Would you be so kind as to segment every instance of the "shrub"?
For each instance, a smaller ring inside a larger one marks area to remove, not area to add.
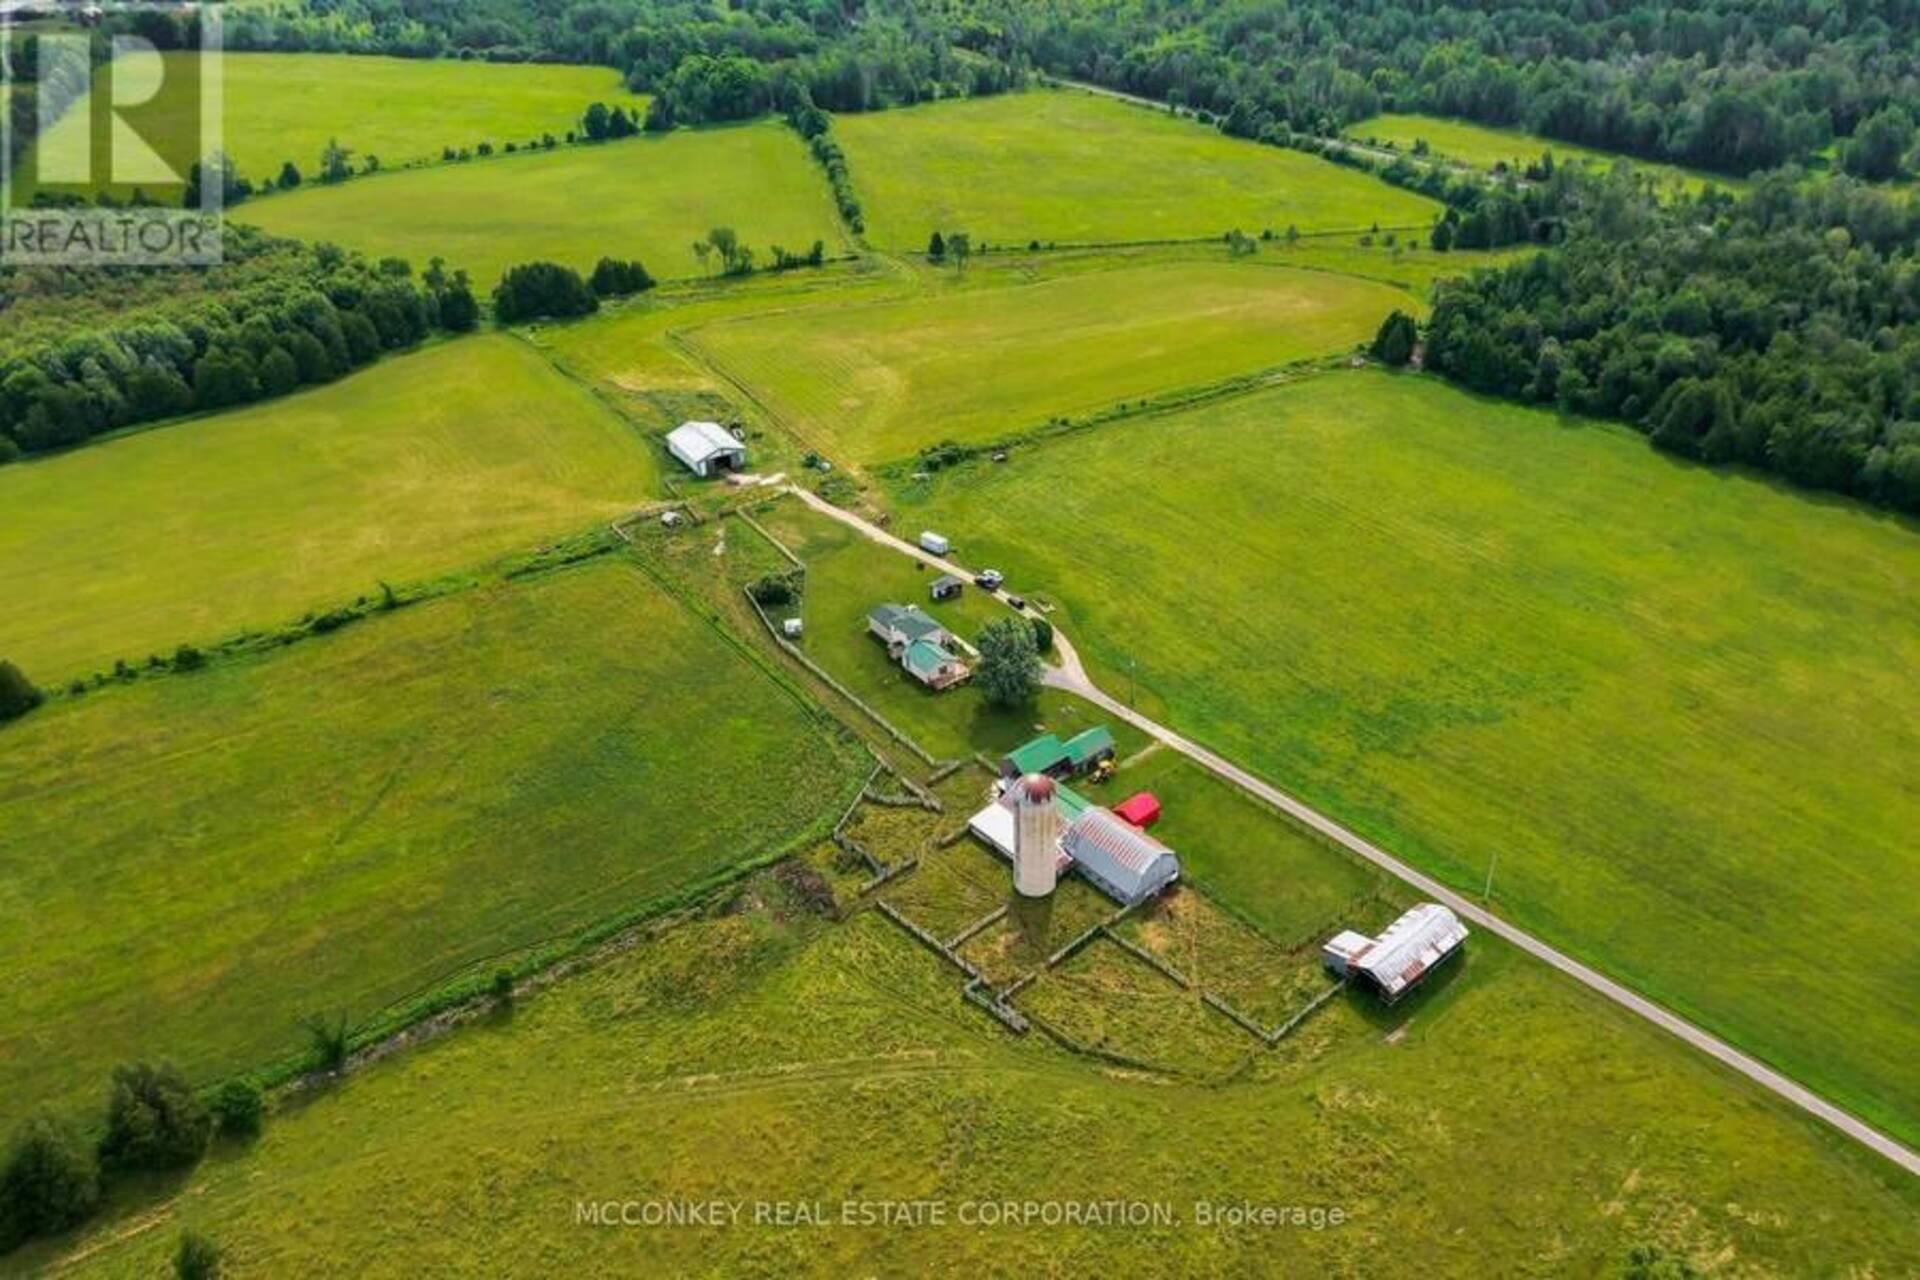
[[[38,706],[45,699],[40,690],[31,683],[14,663],[0,659],[0,722],[17,718]]]
[[[224,1136],[235,1138],[250,1138],[258,1135],[264,1125],[265,1111],[265,1096],[259,1085],[251,1079],[243,1077],[227,1081],[215,1095],[212,1108],[219,1132]]]
[[[345,1015],[336,1015],[332,1020],[318,1013],[307,1018],[302,1024],[307,1033],[317,1069],[325,1071],[336,1071],[344,1067],[349,1055],[349,1033]]]
[[[204,667],[207,661],[204,652],[193,646],[182,644],[176,650],[172,664],[175,671],[180,672],[196,671]]]
[[[100,1155],[107,1164],[134,1169],[164,1170],[191,1165],[203,1155],[211,1137],[213,1118],[199,1101],[183,1076],[173,1066],[139,1063],[115,1068],[108,1106],[106,1132],[100,1142]]]
[[[1411,359],[1417,339],[1417,327],[1414,318],[1396,310],[1387,317],[1378,332],[1371,349],[1373,355],[1387,365],[1397,368],[1406,365]]]
[[[1049,652],[1053,649],[1054,631],[1052,624],[1045,618],[1036,617],[1031,619],[1037,653],[1044,654]]]
[[[777,606],[789,604],[794,598],[793,586],[785,577],[778,575],[769,575],[754,582],[749,588],[749,593],[754,601],[763,606]]]
[[[29,1239],[65,1230],[84,1220],[98,1204],[100,1191],[97,1157],[71,1125],[44,1114],[28,1120],[15,1135],[0,1173],[0,1253]]]
[[[511,970],[502,968],[496,971],[491,982],[491,994],[497,1003],[506,1004],[512,1002],[514,990],[514,979]]]
[[[210,1239],[191,1230],[182,1233],[174,1258],[174,1269],[177,1280],[216,1280],[220,1273],[221,1261],[219,1249]]]
[[[656,282],[639,261],[621,261],[602,257],[591,275],[590,286],[594,294],[602,298],[627,296],[652,288]]]

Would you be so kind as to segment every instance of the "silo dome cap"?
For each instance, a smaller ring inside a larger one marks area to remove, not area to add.
[[[1034,773],[1025,776],[1021,782],[1027,796],[1036,801],[1044,801],[1053,799],[1055,795],[1056,785],[1052,778],[1044,774]]]

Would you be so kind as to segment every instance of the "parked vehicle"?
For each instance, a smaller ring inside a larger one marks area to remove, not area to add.
[[[1015,611],[1024,612],[1026,608],[1026,602],[1024,598],[1016,595],[1007,597],[1007,602]]]
[[[992,591],[998,590],[1004,582],[1004,577],[1001,572],[993,569],[986,569],[977,574],[975,578],[975,584],[983,590]]]
[[[932,531],[923,531],[919,537],[919,546],[924,550],[932,554],[942,556],[948,555],[951,550],[951,544],[949,539],[942,535]]]

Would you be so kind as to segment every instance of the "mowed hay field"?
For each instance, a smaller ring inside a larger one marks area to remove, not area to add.
[[[549,259],[587,271],[602,257],[639,258],[658,279],[696,276],[703,268],[689,247],[716,226],[732,227],[764,264],[774,243],[802,253],[818,238],[835,254],[845,247],[826,181],[794,132],[776,120],[680,131],[612,143],[493,158],[356,180],[334,187],[305,189],[243,206],[231,216],[274,233],[340,244],[376,256],[400,256],[422,266],[434,255],[470,272],[480,286],[489,288],[511,264]]]
[[[813,446],[830,455],[867,463],[900,459],[939,441],[983,444],[1043,427],[1054,415],[1077,415],[1141,396],[1211,383],[1289,361],[1345,349],[1372,336],[1391,310],[1416,308],[1413,298],[1387,285],[1346,276],[1222,262],[1157,265],[1079,275],[1029,285],[942,293],[920,299],[715,323],[688,332],[689,340]]]
[[[1641,159],[1554,140],[1517,129],[1499,128],[1440,117],[1408,114],[1383,114],[1348,126],[1343,132],[1351,139],[1389,144],[1411,155],[1417,141],[1425,139],[1434,155],[1488,170],[1502,163],[1519,172],[1551,151],[1556,163],[1575,162],[1602,173],[1619,163],[1628,163],[1662,188],[1696,193],[1711,182],[1725,190],[1740,190],[1747,184],[1741,179]]]
[[[0,471],[0,591],[12,604],[0,616],[0,651],[46,684],[187,643],[217,640],[242,627],[273,625],[376,588],[466,567],[629,509],[652,494],[658,481],[651,449],[595,399],[510,337],[483,335],[393,357],[332,385],[209,418],[185,421]]]
[[[1920,538],[1911,523],[1667,460],[1624,429],[1573,425],[1406,376],[1336,373],[1286,388],[1070,438],[997,467],[982,463],[903,490],[902,527],[942,529],[968,556],[1064,603],[1063,620],[1111,692],[1127,689],[1128,663],[1171,721],[1453,883],[1478,892],[1495,857],[1494,904],[1513,919],[1747,1047],[1909,1142],[1920,1135],[1920,1025],[1909,1015],[1920,958],[1920,797],[1909,775],[1920,754]]]
[[[782,921],[751,911],[694,920],[518,1005],[509,1023],[466,1030],[385,1061],[277,1116],[255,1145],[222,1149],[194,1173],[191,1192],[164,1203],[125,1202],[79,1237],[33,1246],[19,1256],[28,1267],[74,1260],[70,1275],[148,1277],[164,1271],[184,1228],[217,1240],[232,1275],[302,1275],[337,1270],[537,1276],[561,1274],[1397,1274],[1416,1239],[1419,1275],[1616,1274],[1638,1245],[1695,1265],[1781,1275],[1903,1275],[1920,1268],[1920,1184],[1746,1089],[1658,1032],[1491,942],[1477,942],[1448,986],[1385,1018],[1337,1000],[1236,1085],[1207,1088],[1071,1059],[1039,1033],[1015,1039],[959,1001],[953,972],[870,910],[825,930]],[[962,1208],[1027,1200],[1167,1204],[1174,1221],[1140,1226],[961,1222]],[[737,1226],[575,1226],[578,1204],[711,1200],[742,1203]],[[1341,1209],[1340,1226],[1196,1225],[1196,1203]],[[916,1227],[840,1218],[843,1201],[943,1201],[946,1223]],[[755,1223],[754,1203],[821,1205],[825,1226]]]
[[[443,149],[536,142],[547,132],[563,139],[595,101],[644,113],[647,99],[629,92],[612,68],[341,55],[228,52],[220,61],[221,133],[217,144],[256,185],[277,180],[283,162],[292,161],[309,180],[320,174],[322,151],[334,140],[352,151],[356,171],[373,155],[387,168],[440,158]],[[201,156],[197,98],[160,93],[146,106],[126,110],[126,120],[164,156]],[[193,77],[191,55],[146,53],[127,54],[97,73],[98,82],[113,74],[139,81]],[[55,152],[83,143],[90,127],[87,103],[76,103],[38,146]]]
[[[7,1128],[38,1104],[92,1107],[115,1061],[170,1058],[201,1080],[305,1050],[300,1018],[343,1011],[356,1022],[463,969],[635,908],[734,863],[773,852],[847,803],[863,769],[821,720],[628,563],[609,557],[574,569],[413,605],[276,653],[63,700],[0,732],[0,980],[0,1112]]]
[[[1219,236],[1236,227],[1254,236],[1267,228],[1280,236],[1291,224],[1303,233],[1429,225],[1442,206],[1361,173],[1299,152],[1232,139],[1194,122],[1080,92],[1048,91],[920,105],[909,109],[837,117],[833,128],[845,151],[873,243],[895,250],[923,249],[933,229],[967,231],[975,244],[1024,245],[1031,240],[1086,243]]]

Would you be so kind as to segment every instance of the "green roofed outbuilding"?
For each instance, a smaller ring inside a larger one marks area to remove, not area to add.
[[[1084,773],[1113,758],[1116,750],[1115,740],[1109,729],[1103,725],[1090,728],[1076,735],[1064,744],[1064,750],[1073,772],[1077,774]]]
[[[1002,758],[1000,765],[1003,776],[1014,777],[1035,773],[1061,778],[1085,774],[1115,755],[1115,741],[1111,731],[1104,726],[1094,726],[1063,742],[1055,734],[1049,733],[1036,738],[1015,749]]]

